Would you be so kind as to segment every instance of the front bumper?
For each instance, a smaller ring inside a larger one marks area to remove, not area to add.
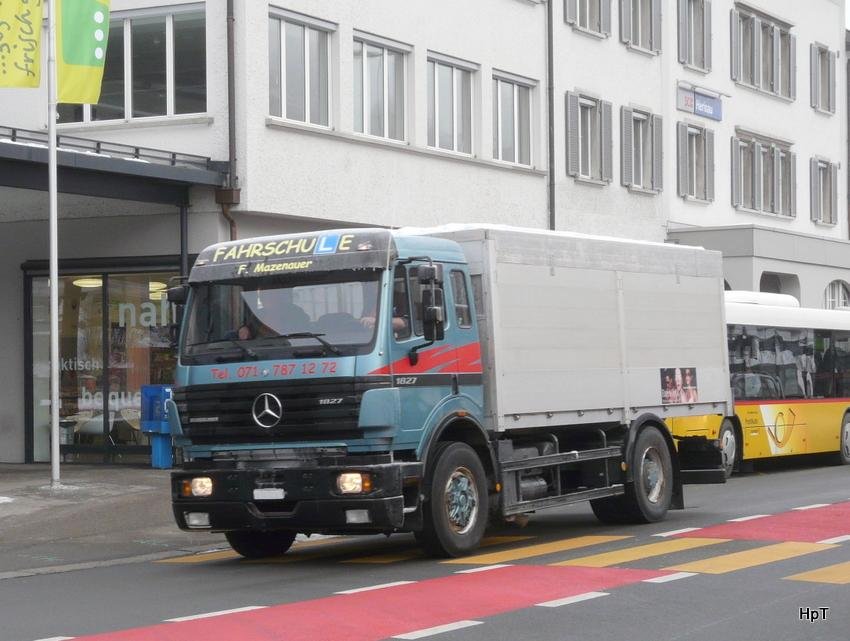
[[[404,521],[404,487],[416,484],[419,465],[394,463],[377,465],[328,467],[300,467],[276,469],[197,469],[172,473],[172,503],[175,519],[180,529],[191,530],[205,529],[213,531],[244,530],[288,530],[306,533],[385,532],[402,528]],[[336,479],[340,472],[368,472],[372,479],[372,490],[367,494],[341,495],[336,488]],[[213,481],[213,494],[209,497],[181,497],[180,492],[182,481],[200,476],[210,477]],[[209,528],[188,527],[185,517],[190,511],[209,514]],[[275,490],[278,496],[272,499],[255,497],[255,490]],[[351,511],[358,511],[357,522],[352,522]]]

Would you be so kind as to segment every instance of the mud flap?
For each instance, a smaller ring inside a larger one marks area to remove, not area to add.
[[[677,437],[678,455],[680,464],[681,480],[683,484],[721,484],[726,482],[725,472],[723,467],[722,454],[718,440],[710,440],[702,436]]]

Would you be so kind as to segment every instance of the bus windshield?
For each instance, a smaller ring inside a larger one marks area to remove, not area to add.
[[[360,272],[329,272],[299,275],[298,279],[247,279],[243,281],[204,282],[194,284],[183,340],[183,358],[195,363],[276,358],[350,355],[369,352],[375,340],[375,319],[379,301],[379,270],[364,270]]]

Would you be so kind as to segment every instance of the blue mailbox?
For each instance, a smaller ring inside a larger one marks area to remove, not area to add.
[[[151,446],[151,459],[152,467],[160,469],[170,469],[172,465],[172,439],[166,409],[166,401],[172,398],[172,390],[170,385],[143,385],[141,389],[141,431],[149,435]]]

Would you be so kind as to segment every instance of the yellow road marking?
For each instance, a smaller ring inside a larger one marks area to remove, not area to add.
[[[510,549],[505,551],[482,554],[453,559],[441,562],[448,564],[488,565],[502,563],[554,553],[631,538],[631,536],[581,536],[557,541]]]
[[[689,538],[673,539],[651,544],[643,545],[610,552],[587,556],[551,564],[557,566],[605,567],[658,556],[671,553],[728,542],[729,539],[705,538]]]
[[[720,574],[767,564],[837,547],[833,545],[812,543],[790,542],[776,544],[764,546],[750,550],[718,556],[694,562],[669,567],[663,569],[711,574]]]
[[[194,554],[169,558],[156,561],[157,563],[188,564],[203,563],[224,560],[242,558],[237,552],[228,549],[211,552],[205,552]],[[339,543],[344,539],[334,538],[311,541],[296,542],[293,546],[292,551],[296,553],[301,550],[309,549],[334,543]],[[303,554],[297,558],[303,558]]]
[[[785,579],[791,580],[822,583],[826,583],[840,585],[845,585],[850,584],[850,562],[846,562],[786,577]]]
[[[423,557],[424,553],[421,549],[417,548],[416,549],[384,554],[372,555],[344,560],[342,563],[365,564],[387,564],[397,562],[410,560]],[[485,548],[500,545],[519,542],[533,538],[533,536],[495,536],[482,539],[480,546]]]

